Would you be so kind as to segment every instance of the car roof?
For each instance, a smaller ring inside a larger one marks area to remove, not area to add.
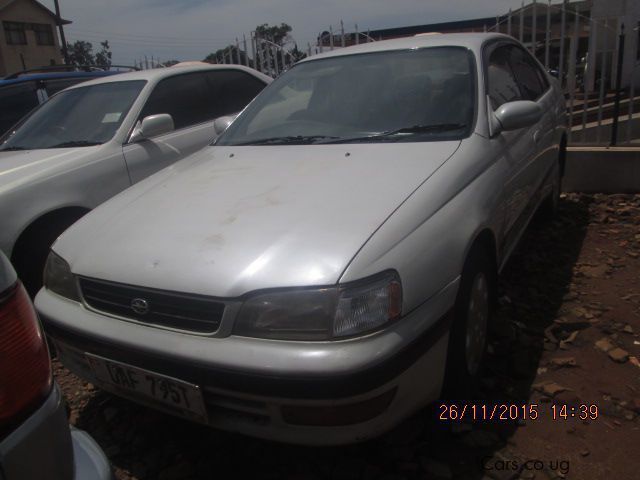
[[[12,85],[32,81],[39,81],[61,79],[80,78],[99,78],[122,73],[117,71],[95,71],[87,72],[81,71],[83,72],[61,72],[39,73],[24,74],[15,78],[4,80],[0,79],[0,86]]]
[[[385,51],[411,49],[431,47],[454,46],[467,48],[474,51],[479,50],[483,44],[492,39],[506,39],[515,40],[511,37],[503,34],[493,33],[459,33],[451,34],[427,33],[409,37],[371,42],[361,44],[343,48],[339,48],[332,51],[312,56],[300,61],[300,63],[317,60],[329,57],[371,53]]]
[[[153,81],[184,73],[203,71],[230,70],[230,69],[245,71],[267,82],[270,78],[251,68],[235,64],[212,64],[210,65],[196,65],[176,66],[145,70],[121,73],[114,77],[110,77],[87,81],[80,84],[69,87],[69,89],[85,87],[97,84],[135,80]]]

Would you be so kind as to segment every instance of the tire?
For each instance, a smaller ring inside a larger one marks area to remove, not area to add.
[[[477,390],[484,360],[486,354],[489,326],[495,303],[497,273],[492,257],[481,245],[476,245],[469,254],[463,268],[460,286],[454,308],[454,318],[450,334],[443,392],[445,397],[454,400],[469,400]]]
[[[562,173],[560,163],[557,162],[552,173],[553,179],[552,190],[550,193],[540,206],[540,215],[546,219],[552,219],[557,215],[559,208],[559,203],[562,186]]]
[[[540,212],[541,216],[547,219],[552,219],[558,214],[560,195],[562,191],[562,177],[563,179],[566,160],[566,140],[563,138],[560,145],[558,160],[555,165],[552,174],[552,190],[548,197],[543,202],[541,205]]]

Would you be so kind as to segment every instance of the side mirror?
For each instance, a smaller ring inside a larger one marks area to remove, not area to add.
[[[131,137],[130,142],[133,143],[159,135],[170,132],[174,130],[174,123],[170,114],[157,114],[144,117],[139,126],[135,129]]]
[[[224,132],[235,119],[239,114],[235,114],[233,115],[219,117],[214,120],[214,130],[217,136]]]
[[[537,103],[530,101],[514,101],[503,104],[495,111],[494,116],[497,121],[493,133],[496,134],[502,131],[506,131],[515,130],[535,125],[542,117],[543,113],[542,109]]]

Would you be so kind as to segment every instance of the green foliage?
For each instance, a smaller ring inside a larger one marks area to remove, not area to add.
[[[292,40],[289,34],[292,30],[291,26],[285,23],[281,23],[278,27],[277,25],[271,26],[265,23],[256,27],[255,30],[256,34],[260,37],[265,38],[277,44],[278,45],[282,46]]]
[[[108,40],[100,43],[101,48],[94,56],[93,51],[93,46],[91,42],[76,40],[73,44],[67,43],[67,49],[69,56],[69,63],[76,65],[83,65],[98,66],[104,68],[109,68],[111,65],[112,54]]]
[[[259,44],[262,52],[269,50],[272,43],[275,44],[284,50],[287,57],[287,65],[290,57],[297,61],[302,59],[307,56],[303,51],[299,50],[296,44],[291,47],[293,40],[290,34],[292,27],[285,23],[270,26],[266,23],[255,27],[256,38],[260,39]],[[231,44],[226,47],[209,54],[202,60],[209,63],[238,63],[238,55],[240,58],[239,63],[245,65],[247,53],[242,48],[238,49],[236,45]],[[268,62],[268,65],[258,65],[259,68],[267,68],[274,72],[276,65],[276,61],[279,72],[283,70],[282,57],[279,50],[274,59],[270,52],[266,61],[261,56],[263,62]],[[255,68],[253,59],[249,58],[248,65]]]
[[[225,58],[228,64],[231,60],[234,64],[238,62],[238,53],[240,57],[240,64],[245,65],[245,61],[247,56],[245,52],[241,49],[239,49],[234,45],[228,45],[226,48],[220,49],[215,52],[208,54],[203,60],[204,62],[216,64],[217,63],[225,63]],[[253,61],[249,58],[249,66],[253,66]]]
[[[67,49],[70,63],[76,65],[95,65],[95,60],[94,56],[92,52],[93,48],[92,44],[89,42],[79,40],[71,44],[67,42]]]
[[[111,65],[112,53],[110,50],[109,42],[105,40],[104,42],[101,42],[101,50],[95,54],[95,65],[108,69]]]

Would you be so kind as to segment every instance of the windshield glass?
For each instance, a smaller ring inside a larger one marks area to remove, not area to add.
[[[146,82],[142,81],[122,81],[86,86],[64,91],[54,96],[20,123],[18,127],[3,138],[0,150],[19,150],[89,146],[101,144],[111,139],[122,122]]]
[[[474,118],[475,88],[473,54],[466,49],[458,47],[433,47],[420,49],[390,51],[334,57],[301,63],[277,79],[259,95],[217,141],[215,145],[255,145],[310,144],[405,141],[430,141],[462,138],[468,135]]]

